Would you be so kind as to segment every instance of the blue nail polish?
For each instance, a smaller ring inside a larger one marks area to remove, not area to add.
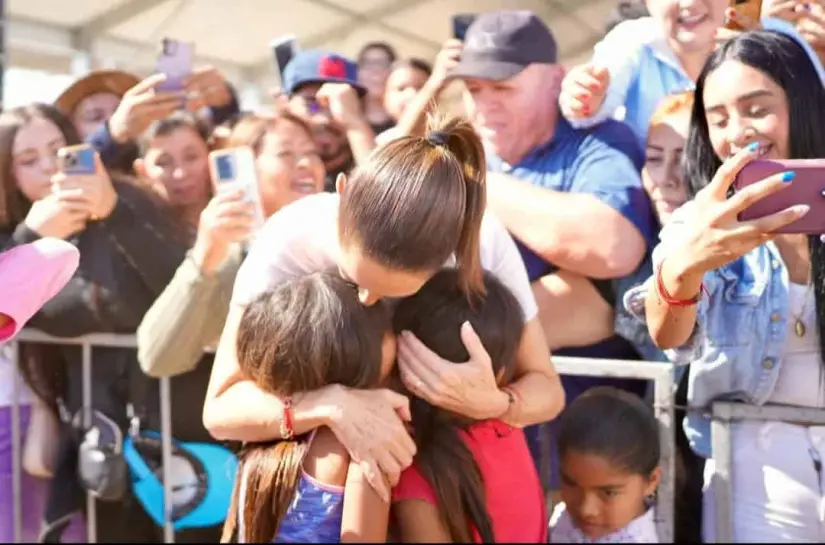
[[[791,181],[795,178],[796,174],[794,171],[787,171],[782,174],[782,181],[786,183]]]
[[[758,149],[759,145],[759,143],[757,142],[753,142],[747,146],[747,150],[750,152],[754,152]]]

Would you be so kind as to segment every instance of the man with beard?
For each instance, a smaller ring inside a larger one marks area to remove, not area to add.
[[[351,61],[339,55],[321,50],[308,50],[297,53],[285,68],[283,79],[284,91],[287,95],[290,110],[307,121],[311,125],[327,174],[325,186],[326,191],[335,191],[335,181],[338,173],[347,173],[357,164],[365,159],[375,147],[375,136],[364,114],[362,100],[367,90],[357,83],[357,66]]]

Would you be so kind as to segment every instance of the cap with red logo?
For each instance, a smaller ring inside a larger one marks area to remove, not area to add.
[[[303,85],[314,83],[326,83],[331,82],[351,84],[362,97],[366,93],[366,89],[357,83],[357,66],[353,61],[334,53],[322,50],[307,50],[298,52],[285,68],[283,78],[283,88],[288,95],[292,95]]]

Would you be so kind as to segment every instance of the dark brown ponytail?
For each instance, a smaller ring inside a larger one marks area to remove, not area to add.
[[[454,254],[462,275],[461,286],[467,296],[484,295],[480,261],[480,228],[486,204],[486,161],[481,141],[468,121],[458,118],[431,118],[428,138],[411,136],[400,138],[378,149],[355,171],[342,194],[339,215],[339,238],[342,246],[354,245],[368,257],[391,269],[416,272],[436,272]]]
[[[443,524],[448,529],[453,543],[474,543],[473,529],[477,530],[482,543],[495,543],[491,520],[487,508],[484,481],[477,463],[472,453],[459,435],[459,427],[451,416],[415,397],[411,403],[412,421],[414,425],[414,438],[418,449],[414,462],[424,478],[433,487]]]
[[[469,122],[459,118],[443,119],[430,120],[428,140],[437,140],[441,135],[445,136],[444,145],[460,165],[465,187],[465,202],[462,229],[455,252],[460,275],[460,286],[467,295],[484,295],[484,287],[480,257],[480,229],[486,206],[486,159],[481,141]]]
[[[460,336],[461,323],[470,322],[490,356],[494,374],[506,385],[512,376],[523,331],[524,317],[517,299],[492,273],[482,271],[480,277],[487,295],[470,301],[461,287],[463,272],[453,269],[444,269],[435,275],[414,295],[399,301],[393,316],[393,326],[396,332],[409,331],[442,358],[450,362],[463,362],[470,358]],[[486,489],[480,469],[462,434],[474,421],[431,405],[422,399],[413,398],[411,402],[412,421],[417,452],[413,462],[435,492],[438,509],[453,542],[472,542],[475,529],[484,543],[494,542],[493,530],[486,504]]]

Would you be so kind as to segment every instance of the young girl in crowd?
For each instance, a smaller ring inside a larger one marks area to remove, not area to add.
[[[624,108],[624,120],[635,132],[643,149],[652,113],[660,101],[669,94],[692,89],[701,69],[716,46],[716,34],[727,18],[737,18],[736,11],[728,8],[729,0],[710,0],[687,2],[679,0],[648,0],[647,5],[651,16],[623,22],[610,31],[595,48],[590,63],[572,69],[564,79],[560,101],[563,114],[576,127],[590,127],[612,116]],[[772,17],[765,17],[760,22],[751,21],[746,23],[781,32],[797,41],[817,68],[821,80],[825,80],[825,74],[816,54],[789,22]]]
[[[567,543],[658,543],[652,500],[661,478],[659,428],[650,408],[637,396],[611,387],[599,387],[586,392],[567,407],[560,417],[558,432],[562,503],[557,505],[551,518],[550,542]]]
[[[356,288],[336,273],[314,273],[281,285],[256,297],[245,309],[238,328],[237,355],[241,372],[263,390],[278,395],[288,403],[293,398],[331,384],[354,388],[376,388],[392,369],[395,356],[395,343],[387,310],[381,303],[366,307],[359,302]],[[222,539],[226,543],[236,534],[241,543],[281,542],[296,543],[386,542],[389,507],[366,481],[359,465],[351,460],[347,451],[327,427],[297,436],[285,435],[282,441],[250,444],[241,455],[232,504]]]
[[[484,542],[546,542],[546,511],[541,485],[522,430],[496,419],[477,421],[437,407],[420,398],[411,401],[412,425],[418,450],[412,466],[402,473],[400,481],[393,492],[393,510],[402,542]],[[454,269],[444,269],[431,278],[416,294],[402,301],[396,309],[393,321],[395,331],[403,335],[413,334],[441,357],[451,362],[466,362],[470,357],[462,341],[460,331],[469,323],[476,332],[490,357],[498,384],[510,395],[515,395],[507,386],[512,379],[519,344],[523,330],[523,314],[515,297],[494,275],[484,272],[483,294],[469,296],[461,290],[459,273]]]

